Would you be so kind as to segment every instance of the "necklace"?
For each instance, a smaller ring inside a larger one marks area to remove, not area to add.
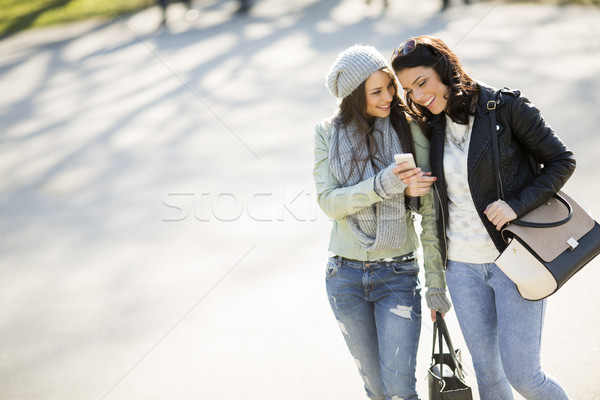
[[[446,132],[447,136],[454,145],[458,147],[462,151],[464,151],[465,144],[470,135],[474,118],[475,117],[471,116],[469,118],[468,124],[464,125],[456,123],[446,114]]]

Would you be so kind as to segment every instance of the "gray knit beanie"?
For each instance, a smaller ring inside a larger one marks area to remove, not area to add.
[[[331,93],[337,98],[342,99],[349,95],[364,81],[374,72],[384,67],[389,65],[384,57],[372,46],[355,45],[340,53],[334,64],[328,73],[326,79],[326,85]]]

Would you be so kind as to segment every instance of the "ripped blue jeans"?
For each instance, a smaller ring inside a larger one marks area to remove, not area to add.
[[[326,286],[330,304],[351,354],[354,358],[362,378],[367,395],[371,399],[384,400],[417,400],[415,370],[421,323],[421,298],[418,275],[419,268],[415,259],[404,262],[361,262],[334,257],[329,259],[326,274]]]

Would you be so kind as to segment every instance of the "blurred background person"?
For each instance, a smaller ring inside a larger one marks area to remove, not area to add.
[[[162,27],[166,26],[167,22],[167,8],[168,4],[172,1],[168,0],[157,0],[158,5],[161,7],[162,16],[160,26]],[[188,10],[189,12],[191,9],[191,0],[177,0],[179,1],[183,3],[184,3]]]
[[[450,0],[442,0],[442,4],[441,11],[445,11],[449,6],[450,2]],[[471,4],[471,0],[463,0],[464,4],[468,4],[467,5]]]

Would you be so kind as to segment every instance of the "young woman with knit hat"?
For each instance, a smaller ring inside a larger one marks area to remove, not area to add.
[[[463,335],[473,360],[481,400],[513,400],[512,387],[528,400],[564,400],[569,398],[560,383],[542,371],[540,359],[541,337],[546,300],[529,301],[522,298],[514,284],[493,262],[506,247],[500,231],[505,224],[527,213],[545,202],[564,185],[575,169],[575,160],[572,153],[543,119],[538,109],[517,91],[505,89],[494,99],[495,89],[473,79],[464,71],[458,58],[440,38],[421,36],[406,41],[393,52],[392,65],[407,96],[407,102],[414,113],[431,127],[431,162],[442,211],[439,220],[439,235],[442,239],[448,287]],[[496,169],[492,147],[492,135],[497,135],[500,158]],[[490,110],[495,111],[496,123],[491,127]],[[498,187],[503,199],[498,199]]]
[[[326,286],[330,304],[349,349],[357,364],[368,398],[417,400],[415,370],[421,323],[421,296],[418,275],[419,267],[414,255],[420,243],[415,230],[413,214],[407,203],[416,203],[422,218],[421,241],[423,245],[427,305],[435,317],[435,309],[444,314],[451,308],[445,293],[445,280],[433,206],[431,186],[436,179],[429,174],[429,144],[418,125],[407,118],[405,106],[399,98],[396,79],[386,60],[375,48],[368,46],[353,46],[341,53],[327,75],[326,84],[331,93],[341,101],[334,116],[316,126],[314,175],[320,208],[334,221],[329,246],[330,256],[326,271]],[[419,167],[403,171],[407,165],[395,165],[394,154],[412,152]]]

